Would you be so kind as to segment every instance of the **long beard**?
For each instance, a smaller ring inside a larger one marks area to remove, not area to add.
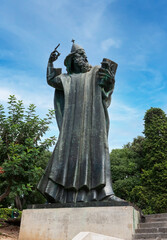
[[[80,68],[82,73],[84,73],[90,71],[90,70],[92,67],[88,62],[84,60],[79,58],[75,58],[74,61],[74,63],[78,65]]]

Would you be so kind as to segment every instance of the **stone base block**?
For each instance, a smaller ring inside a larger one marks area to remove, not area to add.
[[[92,232],[113,237],[120,238],[127,240],[132,240],[132,236],[139,221],[139,212],[135,210],[132,206],[125,206],[121,207],[94,207],[72,208],[68,208],[34,209],[28,209],[23,211],[20,231],[19,240],[72,240],[75,236],[81,232]]]

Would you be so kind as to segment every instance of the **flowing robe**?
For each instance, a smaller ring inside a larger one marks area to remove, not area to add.
[[[56,77],[52,73],[48,78],[48,83],[53,87],[57,88],[55,94],[55,108],[57,121],[60,132],[56,146],[44,174],[38,185],[38,190],[47,198],[49,202],[68,202],[85,201],[100,200],[114,193],[113,192],[111,183],[110,166],[110,161],[108,143],[107,137],[108,135],[109,122],[107,108],[109,104],[111,94],[113,89],[109,89],[108,93],[102,90],[98,83],[98,73],[99,67],[95,65],[89,72],[76,74],[62,74]]]

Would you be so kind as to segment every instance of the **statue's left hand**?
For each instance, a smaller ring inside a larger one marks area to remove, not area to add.
[[[99,71],[99,75],[100,81],[106,80],[109,84],[110,83],[114,84],[115,82],[114,74],[107,69],[103,68],[100,68]]]

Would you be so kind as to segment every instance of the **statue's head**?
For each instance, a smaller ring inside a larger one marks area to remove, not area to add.
[[[73,40],[72,50],[71,48],[71,53],[66,57],[64,61],[64,65],[65,65],[69,74],[72,73],[83,73],[87,72],[91,69],[91,65],[89,65],[86,54],[84,49],[78,45],[74,43],[74,41]]]

